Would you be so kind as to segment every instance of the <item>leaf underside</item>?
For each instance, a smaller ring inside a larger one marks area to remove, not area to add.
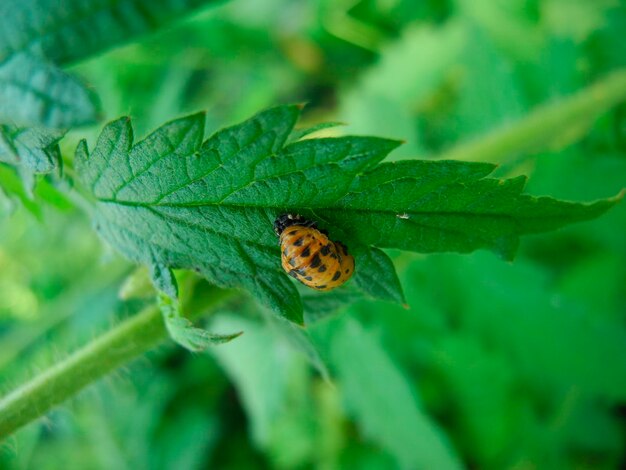
[[[201,6],[216,3],[216,0],[33,0],[8,1],[4,0],[0,4],[0,60],[12,54],[26,52],[44,56],[49,60],[60,65],[68,64],[92,55],[138,35],[151,31]]]
[[[76,151],[76,168],[83,183],[97,199],[94,224],[100,235],[130,259],[149,265],[193,269],[217,285],[244,288],[277,313],[302,324],[302,304],[295,286],[281,268],[278,243],[272,227],[275,218],[284,212],[299,213],[318,222],[319,227],[328,230],[332,239],[344,241],[356,259],[356,285],[373,296],[398,301],[404,299],[391,262],[380,248],[395,248],[425,253],[452,251],[464,253],[485,247],[511,260],[521,235],[551,230],[567,224],[596,217],[615,203],[616,198],[583,205],[521,194],[525,178],[503,180],[487,178],[495,167],[489,164],[448,161],[411,161],[380,163],[400,142],[372,137],[343,137],[300,140],[287,144],[300,113],[299,106],[281,106],[264,111],[240,124],[219,131],[204,141],[204,114],[196,114],[169,122],[135,145],[130,120],[126,117],[107,124],[91,153],[83,140]]]
[[[42,173],[48,173],[60,167],[61,157],[58,141],[62,138],[64,132],[38,128],[22,128],[6,125],[0,125],[0,162],[7,163],[15,166],[28,192],[32,192],[35,174]]]
[[[195,352],[200,352],[212,346],[226,343],[240,336],[243,332],[239,332],[232,334],[215,334],[201,328],[193,326],[190,320],[183,316],[179,308],[178,301],[166,293],[160,293],[157,297],[157,302],[162,313],[165,325],[170,336],[174,341],[189,350]]]
[[[38,126],[59,129],[94,123],[98,115],[99,104],[94,94],[79,80],[42,58],[28,53],[16,53],[0,62],[0,123],[8,123],[19,126]]]

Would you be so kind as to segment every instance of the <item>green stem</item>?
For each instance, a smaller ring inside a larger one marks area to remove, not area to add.
[[[136,315],[122,322],[111,330],[92,341],[60,362],[54,365],[10,393],[0,400],[0,441],[30,422],[42,416],[54,407],[74,395],[88,385],[153,348],[168,337],[160,310],[155,306],[150,306]],[[214,294],[204,306],[204,312],[213,310],[232,295],[232,291],[214,289]]]
[[[470,142],[463,143],[436,157],[442,159],[448,159],[468,161],[501,162],[521,153],[536,150],[543,146],[549,145],[569,131],[579,129],[579,126],[588,124],[600,114],[626,100],[626,68],[611,74],[593,85],[555,103],[543,106],[519,121]]]

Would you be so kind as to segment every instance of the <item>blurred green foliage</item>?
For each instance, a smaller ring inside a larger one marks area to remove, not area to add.
[[[488,254],[422,256],[392,252],[410,308],[363,301],[339,312],[331,301],[310,300],[320,318],[300,341],[246,299],[240,299],[210,320],[214,331],[245,331],[241,338],[197,356],[168,345],[92,387],[36,425],[32,423],[0,446],[0,468],[191,469],[195,468],[366,469],[395,468],[619,468],[624,465],[626,385],[626,205],[620,204],[601,219],[525,240],[514,263],[505,263]],[[219,128],[279,102],[308,102],[304,117],[311,122],[339,120],[349,124],[342,131],[406,139],[395,158],[435,155],[515,121],[537,106],[572,93],[626,63],[626,2],[619,0],[423,0],[278,0],[250,2],[239,0],[198,14],[161,32],[71,67],[98,91],[107,119],[132,114],[139,136],[172,117],[207,108],[209,128]],[[30,211],[5,203],[0,232],[0,388],[5,391],[136,310],[139,300],[119,300],[117,292],[131,267],[103,248],[85,220],[51,185],[39,184]],[[611,196],[626,186],[626,107],[621,106],[593,121],[555,137],[552,145],[500,162],[500,175],[530,174],[529,191],[578,201]],[[77,138],[98,133],[98,128],[74,131],[62,143],[63,155],[71,155]],[[333,384],[325,380],[320,360],[327,365]],[[11,174],[0,171],[1,180],[16,183]]]

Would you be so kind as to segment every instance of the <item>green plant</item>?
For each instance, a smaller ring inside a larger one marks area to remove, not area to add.
[[[156,346],[168,337],[192,352],[235,339],[240,333],[216,334],[191,322],[227,310],[250,295],[258,310],[275,314],[270,320],[326,376],[326,367],[304,325],[309,325],[363,299],[401,305],[408,303],[388,249],[425,253],[491,251],[506,261],[514,260],[521,236],[542,233],[599,217],[621,200],[622,194],[588,203],[525,195],[526,176],[492,176],[498,169],[492,162],[551,146],[556,138],[584,127],[626,98],[626,70],[618,70],[568,98],[551,103],[488,135],[441,153],[440,158],[383,161],[401,142],[372,136],[320,137],[335,124],[296,128],[303,106],[294,105],[273,106],[240,123],[205,135],[206,117],[202,112],[168,121],[143,139],[135,139],[130,117],[122,117],[105,124],[94,146],[81,138],[73,157],[64,147],[67,131],[97,121],[100,107],[93,91],[60,67],[85,58],[210,1],[105,2],[96,10],[82,10],[83,2],[66,0],[66,10],[54,9],[57,2],[34,0],[0,6],[4,34],[0,41],[0,190],[36,213],[39,205],[61,203],[82,208],[102,240],[140,266],[129,277],[126,295],[139,303],[137,313],[0,399],[0,440],[42,415],[89,384]],[[271,226],[278,215],[288,212],[301,213],[347,245],[357,261],[354,279],[346,286],[327,294],[316,294],[296,285],[281,268],[279,247]],[[342,359],[359,355],[376,364],[402,404],[410,402],[410,390],[377,344],[357,323],[340,322],[332,356],[337,374],[345,380],[353,412],[367,429],[376,429],[385,420],[368,405],[386,392],[370,383],[362,396],[356,391],[365,378]],[[459,464],[454,457],[442,459],[445,440],[425,422],[419,409],[409,406],[392,410],[405,428],[417,427],[429,438],[422,463],[452,468]],[[373,438],[399,458],[401,465],[409,469],[418,461],[401,433],[390,432]],[[446,339],[461,360],[467,350],[481,359],[484,352],[463,338]],[[464,381],[461,371],[446,369],[453,388]],[[376,90],[378,85],[369,82],[363,89]],[[393,68],[394,60],[379,65]],[[349,344],[362,336],[363,344]]]

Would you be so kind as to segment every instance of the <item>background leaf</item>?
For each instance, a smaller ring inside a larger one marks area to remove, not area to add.
[[[42,128],[19,128],[7,125],[0,125],[0,162],[4,162],[15,166],[28,196],[32,198],[36,180],[34,175],[48,173],[57,168],[61,168],[62,161],[58,142],[64,134],[62,131],[55,131]],[[0,186],[4,183],[5,188],[9,185],[0,181]],[[47,199],[52,202],[52,197]],[[52,196],[52,192],[47,195]]]
[[[40,58],[25,52],[7,56],[0,64],[0,122],[23,126],[41,126],[60,129],[94,123],[97,119],[98,105],[95,95],[84,86],[80,81]]]
[[[422,156],[425,152],[424,143],[425,137],[418,126],[413,125],[410,118],[412,111],[425,105],[431,95],[451,74],[455,63],[462,51],[463,42],[467,36],[467,29],[461,22],[453,21],[439,28],[413,25],[405,29],[399,38],[385,47],[378,61],[356,80],[342,95],[341,108],[341,116],[347,124],[350,132],[369,134],[374,133],[405,140],[406,144],[395,153],[395,158]],[[412,64],[410,68],[405,67],[407,63]]]
[[[25,165],[28,169],[20,171],[27,187],[33,187],[34,180],[30,172],[45,173],[53,170],[59,158],[50,154],[52,149],[45,149],[51,142],[59,139],[62,134],[51,130],[47,135],[43,128],[63,129],[95,123],[99,118],[100,104],[94,92],[79,79],[61,70],[58,66],[84,59],[132,37],[156,29],[164,24],[212,1],[198,0],[145,2],[141,0],[107,1],[92,5],[79,0],[29,0],[23,1],[7,0],[0,5],[0,124],[21,127],[21,137],[11,152],[17,155],[22,153],[21,158],[13,159],[12,164]],[[0,160],[7,162],[1,155],[7,152],[0,149]]]
[[[285,344],[267,328],[260,324],[231,315],[220,315],[212,323],[213,328],[247,331],[239,340],[221,348],[213,348],[209,350],[217,359],[231,379],[238,384],[240,397],[250,416],[250,431],[253,439],[259,444],[267,444],[271,438],[272,424],[286,407],[286,400],[290,371],[303,365],[296,355],[285,354]]]
[[[326,341],[330,347],[329,355],[343,393],[344,402],[348,412],[354,415],[361,428],[364,435],[376,442],[397,458],[401,468],[435,468],[448,469],[461,468],[458,460],[442,432],[427,418],[419,407],[415,392],[372,334],[367,332],[354,320],[344,316],[333,320],[339,325],[332,328],[332,338]],[[324,330],[320,329],[316,334],[323,334]]]
[[[130,38],[153,30],[203,5],[214,4],[216,0],[105,0],[98,3],[86,3],[81,0],[27,0],[21,1],[9,0],[0,5],[0,58],[23,52],[28,52],[42,55],[54,63],[62,65],[80,60],[106,49]]]

